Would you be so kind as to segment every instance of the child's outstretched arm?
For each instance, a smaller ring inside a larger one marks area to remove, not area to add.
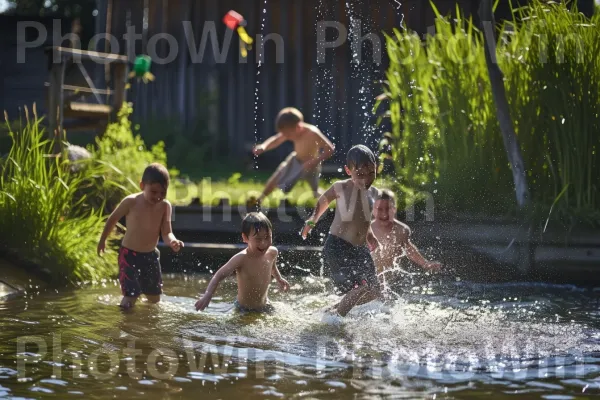
[[[98,255],[105,252],[105,243],[107,238],[110,233],[114,228],[119,220],[125,216],[129,211],[131,207],[135,202],[135,198],[131,196],[126,196],[120,203],[117,207],[111,214],[106,221],[104,229],[102,233],[97,247],[97,251]]]
[[[196,311],[203,310],[207,307],[210,302],[215,291],[221,281],[232,274],[239,266],[244,255],[238,253],[234,256],[224,265],[217,271],[210,281],[204,294],[195,304]]]
[[[261,144],[254,147],[253,151],[254,155],[258,156],[259,155],[265,152],[276,148],[282,144],[287,140],[281,133],[277,133],[277,134],[272,136],[267,139]]]
[[[318,200],[315,208],[311,217],[307,220],[305,225],[302,231],[302,236],[305,240],[310,231],[316,224],[321,216],[327,209],[329,204],[337,198],[337,194],[335,188],[336,183],[335,183],[321,195]]]
[[[438,270],[441,268],[441,264],[438,262],[432,262],[423,257],[417,247],[410,241],[411,232],[409,228],[407,231],[402,233],[398,232],[398,241],[406,252],[408,258],[420,266],[425,269],[434,270]]]
[[[165,200],[165,212],[163,215],[163,220],[161,226],[161,234],[163,242],[168,246],[174,251],[177,252],[183,247],[184,247],[184,243],[176,238],[172,230],[171,220],[172,218],[172,208],[171,203]]]

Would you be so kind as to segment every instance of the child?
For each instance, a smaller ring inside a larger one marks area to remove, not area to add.
[[[276,264],[278,253],[277,247],[272,246],[272,225],[268,218],[262,213],[253,212],[248,214],[242,221],[242,239],[249,246],[235,255],[215,273],[202,297],[195,304],[196,310],[204,310],[208,305],[219,283],[225,278],[236,272],[238,290],[237,297],[234,303],[238,310],[244,312],[272,312],[273,308],[268,299],[268,289],[273,276],[277,281],[281,290],[285,291],[289,290],[289,284],[280,274]]]
[[[335,215],[322,251],[325,270],[329,273],[337,289],[346,296],[335,306],[339,315],[344,316],[356,305],[363,304],[376,299],[383,299],[377,277],[374,263],[369,250],[375,250],[379,244],[371,229],[371,218],[374,199],[378,196],[379,190],[371,186],[376,176],[376,159],[372,151],[364,145],[357,145],[348,150],[345,171],[352,178],[342,181],[335,182],[319,199],[313,214],[304,227],[302,234],[304,239],[332,201],[336,200]]]
[[[255,147],[253,151],[256,156],[273,149],[290,140],[294,145],[294,150],[279,166],[267,182],[265,188],[258,199],[251,198],[250,203],[255,202],[259,204],[278,186],[287,194],[300,179],[305,179],[309,184],[313,192],[313,197],[318,198],[320,194],[318,186],[322,162],[330,158],[334,152],[334,146],[320,130],[313,125],[304,122],[304,118],[301,112],[295,108],[283,108],[277,116],[275,124],[278,133]]]
[[[383,283],[385,281],[384,276],[384,272],[392,268],[395,260],[405,252],[408,258],[426,270],[438,270],[442,267],[440,263],[426,260],[420,253],[416,246],[410,241],[411,231],[407,225],[395,219],[396,211],[396,203],[394,194],[390,190],[383,189],[375,202],[373,214],[375,220],[372,222],[371,227],[374,234],[378,239],[381,247],[372,254],[376,266],[378,275]]]
[[[109,217],[106,223],[97,248],[99,255],[104,252],[106,239],[117,223],[122,217],[126,217],[126,232],[119,250],[118,260],[120,285],[123,296],[120,306],[124,309],[132,308],[140,294],[145,294],[148,300],[153,303],[159,302],[162,291],[162,275],[157,246],[159,236],[162,235],[163,242],[177,253],[185,244],[177,239],[173,233],[171,225],[172,206],[166,199],[166,194],[169,184],[170,177],[166,168],[160,164],[154,162],[144,170],[140,184],[141,192],[125,197]]]

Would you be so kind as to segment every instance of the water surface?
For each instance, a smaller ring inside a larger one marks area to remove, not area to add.
[[[423,278],[416,281],[407,278],[389,294],[389,304],[372,303],[358,308],[343,319],[330,317],[321,310],[339,299],[330,293],[327,280],[319,277],[288,277],[293,290],[280,294],[272,284],[270,297],[278,311],[273,315],[240,315],[232,307],[236,287],[233,278],[222,283],[207,311],[195,312],[194,303],[209,281],[206,275],[166,275],[163,301],[155,306],[142,302],[129,312],[119,311],[120,294],[117,280],[70,290],[39,290],[32,286],[27,297],[0,304],[0,397],[31,398],[115,398],[147,399],[215,397],[224,399],[255,398],[473,398],[565,399],[586,398],[600,394],[600,335],[597,290],[544,284],[479,284]]]

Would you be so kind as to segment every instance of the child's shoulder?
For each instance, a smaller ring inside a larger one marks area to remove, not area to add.
[[[410,236],[412,232],[411,228],[406,224],[396,219],[394,219],[394,227],[398,233],[403,234]]]

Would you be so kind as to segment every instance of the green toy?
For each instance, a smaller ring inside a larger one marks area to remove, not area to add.
[[[146,55],[141,55],[136,57],[133,65],[133,69],[129,76],[131,78],[137,77],[138,80],[141,79],[146,83],[149,81],[155,81],[155,76],[150,72],[151,64],[151,58]]]

